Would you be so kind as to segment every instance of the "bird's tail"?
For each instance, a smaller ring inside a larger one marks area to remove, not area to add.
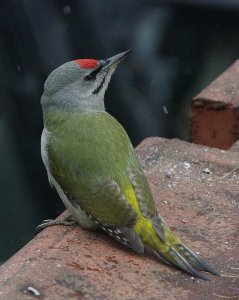
[[[210,273],[214,275],[220,275],[215,271],[183,243],[181,241],[176,235],[172,233],[165,223],[162,224],[161,234],[157,233],[159,231],[154,229],[149,231],[145,228],[149,232],[143,237],[141,234],[141,238],[149,251],[154,253],[157,257],[167,263],[175,266],[185,271],[193,276],[206,280],[209,279],[203,274],[199,271],[204,271]],[[147,239],[143,238],[147,236]]]

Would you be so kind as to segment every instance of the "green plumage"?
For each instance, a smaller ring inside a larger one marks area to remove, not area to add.
[[[117,180],[120,184],[124,185],[126,178],[122,172],[117,172],[120,170],[126,170],[132,149],[129,140],[122,127],[115,119],[105,112],[89,113],[79,114],[65,113],[59,112],[60,124],[51,126],[51,122],[47,122],[47,128],[52,134],[51,138],[48,145],[48,152],[51,162],[52,171],[62,185],[67,185],[67,187],[71,187],[71,191],[79,195],[92,191],[92,192],[107,181],[111,179]],[[69,169],[69,174],[62,173],[66,168]]]
[[[132,147],[127,135],[121,125],[111,116],[103,111],[96,113],[88,113],[82,114],[76,113],[72,115],[68,113],[59,113],[60,124],[55,127],[55,121],[52,127],[51,121],[47,123],[47,127],[51,134],[49,139],[47,148],[50,165],[50,170],[52,174],[64,191],[68,191],[73,199],[83,208],[87,209],[93,214],[96,219],[102,223],[112,225],[132,225],[136,223],[137,215],[127,201],[121,191],[131,184],[126,170],[131,161],[133,165],[137,165]],[[119,190],[112,188],[112,181],[117,183]],[[54,119],[50,117],[49,120]]]

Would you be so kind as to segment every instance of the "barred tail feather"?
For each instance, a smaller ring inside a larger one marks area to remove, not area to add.
[[[191,250],[185,245],[183,243],[179,245],[177,245],[178,252],[182,255],[195,267],[201,271],[204,271],[212,274],[217,276],[220,274],[214,270],[205,262],[200,258]]]
[[[175,266],[182,270],[183,270],[192,275],[201,279],[208,280],[208,278],[204,275],[199,272],[202,271],[210,273],[214,275],[219,275],[219,273],[215,271],[207,264],[201,259],[191,250],[185,245],[181,242],[179,238],[174,235],[168,228],[164,223],[163,227],[165,239],[163,241],[159,235],[157,235],[157,240],[153,237],[152,241],[154,249],[157,253],[159,259],[170,264]]]

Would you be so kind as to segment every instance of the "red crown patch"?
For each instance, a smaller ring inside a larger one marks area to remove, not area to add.
[[[98,62],[97,60],[93,59],[76,59],[78,60],[73,60],[78,64],[79,64],[81,68],[85,69],[89,68],[93,68],[96,67],[96,66]]]

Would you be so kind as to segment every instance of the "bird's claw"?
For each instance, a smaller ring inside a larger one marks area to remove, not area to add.
[[[37,232],[42,230],[50,226],[60,225],[69,226],[73,226],[77,224],[78,223],[74,220],[73,220],[71,216],[68,217],[62,220],[56,219],[57,220],[51,219],[49,219],[43,220],[43,222],[35,228]]]

